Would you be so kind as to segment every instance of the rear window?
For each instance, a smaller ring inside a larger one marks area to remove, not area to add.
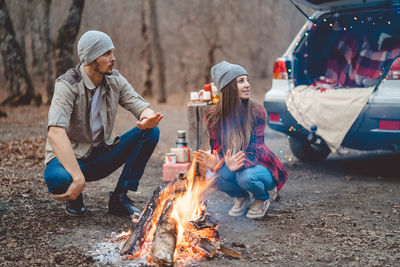
[[[400,9],[385,9],[372,11],[366,10],[341,13],[334,13],[321,16],[306,34],[295,51],[295,80],[296,84],[310,84],[323,79],[341,88],[364,87],[374,86],[393,61],[400,53]],[[390,77],[398,77],[394,71]]]

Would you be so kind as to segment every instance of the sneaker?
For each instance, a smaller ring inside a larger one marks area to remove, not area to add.
[[[140,210],[133,205],[133,201],[125,194],[127,193],[119,193],[109,192],[110,198],[108,206],[108,213],[119,216],[123,216],[140,215]]]
[[[65,211],[68,215],[75,216],[83,216],[86,210],[85,206],[84,206],[82,194],[80,194],[77,199],[68,201],[66,201],[66,206]]]
[[[232,216],[240,216],[244,214],[246,210],[250,205],[250,199],[249,197],[243,198],[235,198],[234,204],[232,208],[229,211],[229,215]]]
[[[264,217],[270,205],[270,201],[268,200],[255,200],[252,206],[248,212],[246,216],[248,218],[252,218],[252,219],[256,218],[260,218]]]

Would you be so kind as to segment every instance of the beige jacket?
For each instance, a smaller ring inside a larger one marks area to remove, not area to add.
[[[56,80],[55,85],[54,93],[48,115],[48,121],[47,130],[51,126],[56,126],[65,128],[72,145],[73,151],[78,159],[82,159],[87,158],[90,154],[92,146],[92,134],[90,122],[90,108],[95,86],[87,75],[82,66],[70,69]],[[132,113],[138,120],[143,110],[149,107],[149,103],[144,100],[133,88],[130,84],[118,71],[114,70],[111,75],[106,75],[102,82],[100,87],[101,101],[100,114],[103,126],[103,144],[110,146],[119,141],[119,137],[113,137],[112,133],[115,117],[117,112],[118,104]],[[51,146],[47,138],[46,147],[46,151],[45,164],[49,163],[55,156]]]

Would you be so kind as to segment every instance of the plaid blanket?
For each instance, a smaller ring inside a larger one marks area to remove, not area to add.
[[[363,87],[370,86],[372,81],[379,79],[384,70],[396,56],[400,54],[400,44],[395,45],[390,49],[385,49],[379,50],[372,47],[366,37],[360,38],[355,38],[348,34],[343,35],[338,44],[333,50],[330,58],[327,63],[327,69],[325,75],[330,82],[337,83],[338,87]]]

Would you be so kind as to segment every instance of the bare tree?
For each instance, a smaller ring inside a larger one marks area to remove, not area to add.
[[[165,67],[163,51],[160,40],[158,26],[158,22],[157,7],[156,0],[150,0],[151,4],[151,22],[153,39],[153,43],[155,54],[155,58],[157,69],[158,85],[160,89],[160,93],[158,99],[158,103],[166,103],[167,101],[165,83]]]
[[[55,48],[56,56],[56,60],[55,64],[56,68],[56,75],[57,77],[61,75],[70,68],[73,67],[73,54],[74,42],[76,38],[79,31],[84,4],[84,0],[74,0],[69,10],[68,16],[64,23],[58,31],[58,35],[56,41]]]
[[[15,33],[5,1],[6,0],[0,0],[0,46],[4,67],[5,76],[8,82],[9,94],[8,98],[1,104],[18,105],[25,105],[30,104],[33,99],[35,103],[39,105],[41,102],[41,95],[34,96],[34,89],[29,75],[27,71],[24,53],[16,39]]]
[[[152,22],[151,17],[151,10],[152,0],[142,0],[141,17],[141,45],[140,58],[142,69],[142,77],[144,85],[144,88],[141,95],[152,97],[152,90],[153,84],[152,80],[153,64],[152,60],[151,37],[151,26]]]
[[[45,48],[44,58],[45,68],[44,68],[46,84],[47,104],[50,104],[53,94],[54,83],[53,70],[52,57],[53,59],[53,43],[50,36],[50,12],[51,0],[41,0],[43,12],[43,24],[42,31],[43,29],[42,35],[44,40]]]
[[[41,35],[43,24],[41,10],[42,0],[29,0],[29,17],[31,29],[31,36],[32,58],[32,71],[34,75],[38,75],[43,77],[43,72],[44,47],[45,43]]]

